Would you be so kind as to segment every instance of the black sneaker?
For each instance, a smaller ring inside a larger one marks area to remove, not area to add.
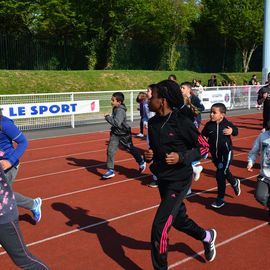
[[[218,198],[210,205],[215,208],[220,208],[224,206],[225,204],[224,200],[220,198]]]
[[[158,186],[158,185],[157,181],[154,180],[152,181],[148,184],[148,187],[155,188],[159,187]]]
[[[210,232],[211,238],[210,242],[203,242],[204,247],[205,251],[204,253],[205,255],[206,260],[210,262],[214,260],[216,255],[215,241],[216,239],[217,233],[215,229],[211,229],[207,231]]]
[[[241,194],[240,181],[239,179],[236,179],[236,183],[233,187],[233,189],[235,193],[236,196],[239,196]]]

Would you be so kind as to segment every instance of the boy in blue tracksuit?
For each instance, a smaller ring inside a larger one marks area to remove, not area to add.
[[[232,151],[232,143],[231,136],[238,136],[238,128],[225,118],[226,110],[226,106],[222,103],[216,103],[212,105],[210,115],[210,121],[208,121],[202,131],[202,135],[208,138],[209,148],[212,158],[213,163],[216,167],[216,179],[218,187],[218,195],[216,200],[212,203],[212,207],[216,208],[220,208],[224,206],[224,199],[226,187],[226,178],[233,188],[236,196],[239,196],[241,192],[240,187],[240,180],[234,177],[231,173],[229,169],[232,159],[233,154]]]
[[[138,149],[133,145],[131,133],[131,129],[127,122],[126,113],[127,109],[124,103],[124,94],[121,92],[114,92],[111,99],[111,104],[113,108],[111,116],[110,114],[105,115],[105,119],[111,126],[110,138],[107,150],[107,171],[102,177],[106,179],[111,178],[115,176],[114,171],[114,157],[120,143],[134,158],[139,165],[139,171],[142,173],[146,168],[146,164],[144,160],[140,154]]]
[[[0,150],[2,154],[0,157],[0,163],[4,171],[9,184],[11,187],[17,175],[19,167],[19,160],[24,153],[28,145],[28,141],[22,132],[17,127],[12,120],[2,115],[2,110],[0,110]],[[18,206],[32,211],[34,219],[37,224],[41,219],[41,208],[42,200],[39,198],[33,199],[25,196],[19,193],[14,192],[15,196],[16,202]],[[17,145],[16,149],[13,145],[14,141]]]

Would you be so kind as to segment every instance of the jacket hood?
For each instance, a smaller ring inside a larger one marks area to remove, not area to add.
[[[120,109],[124,109],[122,110],[127,111],[127,109],[125,105],[126,104],[122,104],[118,107],[115,108]]]

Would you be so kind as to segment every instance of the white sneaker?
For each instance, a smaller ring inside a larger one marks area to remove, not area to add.
[[[190,187],[186,195],[186,196],[190,195],[192,192],[191,188]]]
[[[136,135],[136,137],[143,138],[144,136],[144,134],[140,133]]]
[[[202,166],[193,166],[194,180],[194,181],[198,181],[200,177],[200,173],[202,172],[203,168]]]

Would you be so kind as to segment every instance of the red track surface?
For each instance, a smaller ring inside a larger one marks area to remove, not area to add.
[[[31,252],[42,259],[55,270],[75,270],[88,269],[101,270],[108,269],[145,270],[152,269],[151,265],[149,240],[152,221],[159,201],[158,191],[146,186],[151,180],[148,168],[145,174],[139,175],[137,165],[130,155],[124,151],[118,151],[116,157],[116,176],[108,181],[101,180],[101,175],[105,172],[106,148],[109,132],[101,132],[46,139],[32,140],[22,161],[21,168],[13,189],[31,197],[40,196],[43,200],[41,223],[34,226],[30,213],[20,209],[21,229]],[[186,200],[189,215],[203,227],[217,229],[217,257],[212,263],[206,263],[203,256],[203,247],[201,243],[174,229],[170,231],[169,269],[224,270],[233,269],[270,270],[270,240],[270,227],[267,222],[267,212],[255,200],[253,195],[259,166],[251,173],[246,170],[247,153],[261,128],[261,113],[228,118],[239,128],[239,135],[233,139],[234,149],[234,159],[231,170],[234,175],[242,179],[242,194],[236,198],[231,188],[227,186],[226,206],[216,211],[210,206],[216,195],[216,184],[214,176],[214,168],[210,160],[203,161],[204,170],[199,181],[193,183],[194,194]],[[4,251],[0,249],[1,269],[9,270],[17,269]],[[134,139],[134,144],[143,150],[147,147],[145,140]]]

